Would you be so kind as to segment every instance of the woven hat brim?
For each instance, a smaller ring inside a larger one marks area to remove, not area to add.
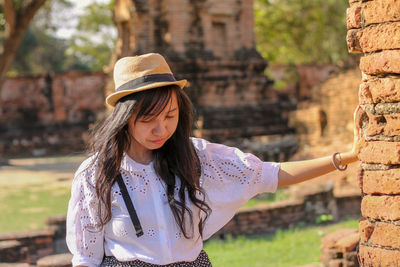
[[[114,107],[118,100],[127,95],[138,92],[150,89],[172,85],[178,85],[182,90],[187,83],[187,80],[178,80],[180,81],[168,82],[157,82],[137,88],[130,90],[125,90],[117,92],[115,92],[106,97],[106,103],[111,106]]]

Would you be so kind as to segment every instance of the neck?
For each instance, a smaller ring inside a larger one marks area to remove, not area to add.
[[[148,164],[152,161],[153,157],[153,153],[151,150],[145,149],[138,149],[136,146],[132,145],[131,145],[130,149],[126,152],[130,158],[139,163],[147,165]]]

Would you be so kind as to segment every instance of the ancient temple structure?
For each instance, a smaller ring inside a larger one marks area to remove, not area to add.
[[[253,0],[158,0],[142,1],[121,0],[116,2],[115,11],[115,22],[119,31],[120,38],[117,42],[117,51],[116,58],[128,55],[133,55],[151,52],[158,52],[164,55],[178,79],[184,78],[188,80],[189,84],[186,89],[197,109],[201,126],[201,135],[218,141],[222,141],[228,138],[245,137],[257,135],[280,134],[289,130],[286,113],[282,112],[285,103],[284,96],[271,89],[271,83],[263,73],[267,65],[255,48],[255,40],[253,28]]]

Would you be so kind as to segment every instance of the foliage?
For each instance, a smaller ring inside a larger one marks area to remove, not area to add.
[[[93,70],[101,70],[103,66],[108,64],[115,44],[116,38],[115,26],[112,19],[112,13],[114,2],[110,1],[107,3],[102,3],[94,2],[86,7],[77,26],[77,32],[72,36],[70,45],[67,51],[67,56],[75,55],[81,59],[83,63]]]
[[[47,34],[42,30],[32,25],[27,31],[17,53],[12,66],[11,66],[9,74],[13,75],[20,74],[37,74],[49,72],[61,72],[65,70],[64,65],[66,59],[64,52],[66,50],[67,44],[65,40],[59,39]]]
[[[316,218],[316,224],[320,224],[327,223],[333,221],[333,215],[331,214],[322,214]]]
[[[348,0],[311,0],[307,1],[297,0],[256,0],[254,8],[255,20],[255,28],[257,44],[258,49],[264,57],[271,62],[279,64],[293,64],[318,63],[322,64],[329,63],[339,63],[347,60],[348,55],[345,38],[347,29],[345,17]]]
[[[64,27],[69,22],[72,8],[74,4],[69,0],[51,0],[46,2],[44,6],[39,10],[33,21],[36,28],[44,30],[46,34],[55,36],[56,31],[61,27]]]
[[[67,58],[65,52],[68,46],[68,41],[55,37],[55,33],[60,26],[67,22],[69,13],[73,4],[66,0],[58,0],[56,1],[47,1],[44,6],[40,9],[31,22],[29,27],[26,32],[8,74],[12,76],[20,74],[37,74],[49,72],[62,72],[72,68],[88,69],[81,64],[78,58]],[[0,14],[0,20],[3,13]]]
[[[32,21],[30,26],[25,35],[9,73],[9,75],[28,74],[37,74],[51,72],[65,72],[71,70],[101,70],[104,65],[108,64],[114,46],[115,38],[114,25],[112,19],[112,14],[113,0],[106,4],[102,3],[93,2],[84,9],[76,28],[76,32],[71,39],[64,39],[57,37],[56,32],[63,27],[68,27],[69,23],[72,5],[71,0],[59,0],[55,1],[47,1],[45,5],[39,11]],[[2,23],[4,19],[4,12],[0,12],[0,40],[5,29]]]

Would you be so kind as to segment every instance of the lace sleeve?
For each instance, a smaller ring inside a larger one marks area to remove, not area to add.
[[[206,198],[212,210],[212,212],[205,225],[203,236],[204,240],[208,238],[222,227],[234,216],[235,212],[251,198],[260,193],[267,192],[275,192],[278,184],[278,172],[280,167],[280,163],[270,162],[264,162],[252,154],[243,152],[236,148],[230,147],[224,145],[211,143],[202,139],[194,138],[192,140],[196,148],[202,167],[201,184],[206,194]]]
[[[86,160],[81,166],[76,173],[72,184],[71,197],[68,207],[67,220],[67,234],[66,239],[68,247],[73,255],[72,265],[99,266],[104,256],[103,240],[104,238],[103,229],[100,229],[98,225],[99,217],[97,209],[98,209],[98,199],[96,195],[94,184],[94,176],[95,174],[94,167],[89,164]]]

